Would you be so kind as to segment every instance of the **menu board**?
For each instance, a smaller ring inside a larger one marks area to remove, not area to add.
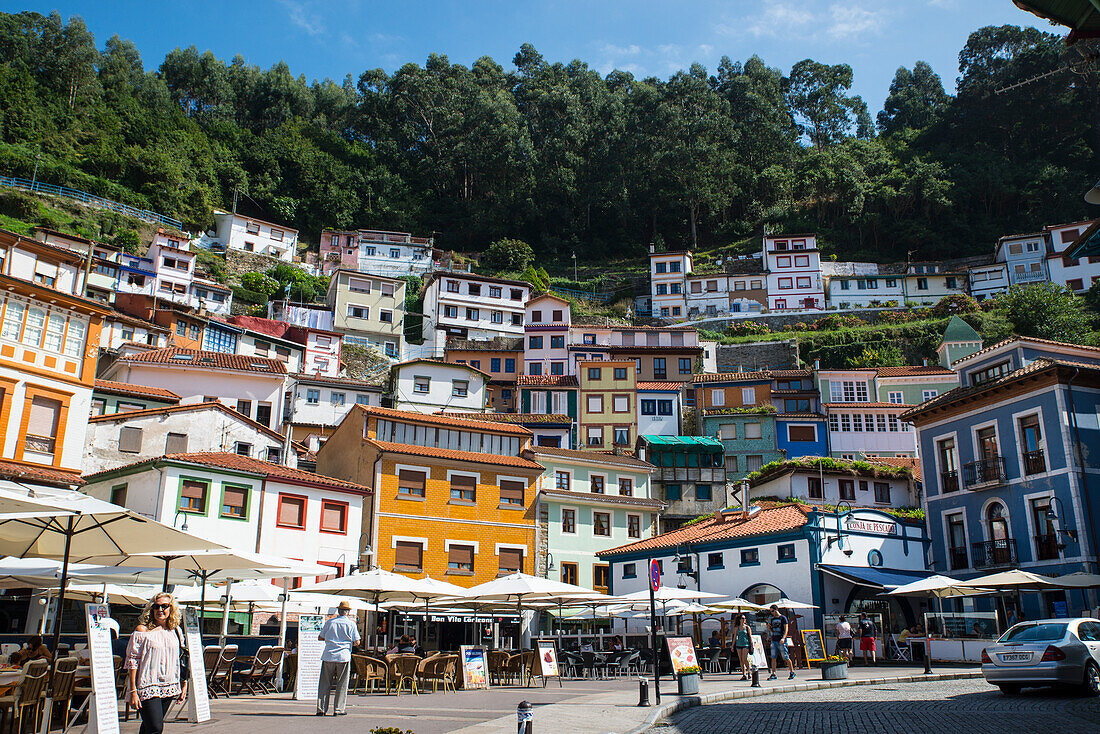
[[[684,668],[694,667],[698,667],[698,661],[695,652],[694,643],[692,637],[668,637],[666,640],[673,669],[675,674],[680,674]]]
[[[536,643],[536,650],[538,657],[539,669],[539,675],[544,678],[560,676],[555,644],[553,640],[543,639],[539,639]]]
[[[108,604],[85,604],[86,625],[90,658],[92,693],[90,704],[88,730],[89,734],[119,734],[117,697],[110,631],[112,627],[118,628],[110,617]]]
[[[751,662],[753,666],[758,669],[765,669],[769,667],[763,642],[763,635],[750,635],[752,640]]]
[[[324,624],[324,616],[317,614],[299,614],[299,623],[297,665],[295,688],[295,700],[317,700],[321,661],[324,644],[319,638]]]
[[[463,688],[467,690],[474,689],[489,689],[488,670],[485,647],[479,646],[465,646],[460,646],[463,681]]]
[[[806,660],[808,662],[813,662],[824,661],[826,657],[823,641],[822,631],[818,629],[808,629],[801,632]]]
[[[189,655],[190,675],[188,690],[188,720],[193,723],[201,723],[211,719],[202,641],[197,609],[187,607],[183,609],[184,625],[184,637]]]

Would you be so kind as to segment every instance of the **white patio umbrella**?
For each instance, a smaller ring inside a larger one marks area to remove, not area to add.
[[[661,602],[665,602],[677,600],[722,599],[726,595],[695,590],[674,588],[675,587],[660,586],[654,593],[654,600]],[[643,590],[619,596],[620,600],[649,602],[650,597],[648,588]]]
[[[143,585],[103,583],[95,584],[69,584],[67,596],[72,599],[86,601],[107,601],[138,606],[143,606],[159,591],[158,587],[151,585]]]
[[[897,587],[887,594],[897,596],[931,596],[942,599],[956,597],[971,596],[989,592],[989,590],[964,585],[960,580],[941,575],[935,575]]]
[[[1051,577],[1054,582],[1065,588],[1077,588],[1081,589],[1092,588],[1100,588],[1100,575],[1083,572],[1079,572],[1081,571],[1056,577]]]
[[[818,605],[800,602],[785,598],[780,598],[780,599],[765,606],[769,608],[774,605],[781,609],[816,609]]]
[[[1058,579],[1018,569],[1012,569],[969,580],[958,582],[958,586],[965,588],[980,588],[1002,590],[1041,590],[1061,588]]]
[[[0,558],[0,588],[31,588],[58,589],[62,571],[62,562],[40,558],[21,558],[4,556]],[[69,581],[79,581],[85,583],[102,583],[125,582],[128,577],[125,571],[114,567],[71,563],[68,570]]]
[[[28,517],[25,512],[6,517],[0,515],[0,553],[20,557],[34,557],[60,559],[62,563],[58,609],[63,607],[70,562],[98,562],[143,553],[171,554],[186,549],[209,550],[223,548],[220,544],[198,538],[111,503],[74,491],[57,491],[35,497],[14,495],[5,490],[0,496],[14,504],[15,500],[38,505],[40,514]],[[57,647],[61,629],[59,618],[54,625],[53,648]]]
[[[768,608],[768,607],[754,603],[740,597],[736,597],[731,599],[720,600],[709,602],[709,606],[726,610],[735,609],[739,611],[743,610],[754,611],[762,611]]]

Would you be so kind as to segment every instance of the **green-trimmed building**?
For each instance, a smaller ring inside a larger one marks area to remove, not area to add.
[[[943,336],[943,340],[937,349],[937,354],[940,366],[950,369],[953,362],[979,351],[982,347],[982,337],[975,329],[955,314],[950,320]]]
[[[703,435],[719,440],[723,446],[726,482],[737,483],[748,473],[759,470],[764,465],[785,458],[786,452],[777,447],[777,411],[771,406],[762,406],[758,408],[714,408],[702,410]]]
[[[641,435],[635,445],[638,458],[658,467],[652,479],[653,496],[666,502],[667,508],[661,519],[661,532],[677,528],[687,521],[722,508],[728,504],[723,443],[717,439],[704,436],[665,436]]]
[[[517,385],[519,392],[519,412],[523,414],[556,416],[558,425],[562,422],[560,417],[565,416],[570,423],[569,444],[562,443],[561,448],[573,448],[578,446],[579,396],[579,383],[576,375],[522,375],[517,378]],[[534,444],[540,444],[538,438],[540,434],[536,433]],[[544,441],[541,445],[554,445]],[[544,431],[545,435],[550,435],[548,431]]]

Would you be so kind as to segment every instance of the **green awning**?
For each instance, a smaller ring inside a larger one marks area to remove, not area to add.
[[[1100,9],[1090,0],[1013,0],[1015,5],[1021,9],[1048,20],[1067,27],[1081,34],[1100,32]]]
[[[657,447],[682,448],[706,451],[723,451],[724,447],[721,441],[711,437],[681,436],[643,435],[641,436],[650,446]]]

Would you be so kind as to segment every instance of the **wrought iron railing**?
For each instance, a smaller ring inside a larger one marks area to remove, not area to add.
[[[1053,560],[1060,558],[1057,538],[1054,534],[1034,536],[1036,551],[1036,560]]]
[[[1015,566],[1018,562],[1018,558],[1015,538],[976,542],[972,544],[974,564],[975,568],[987,568],[1005,566]]]
[[[986,485],[993,485],[1003,483],[1006,479],[1005,458],[996,456],[968,463],[963,466],[964,483],[967,488]]]
[[[949,556],[950,566],[952,570],[957,570],[969,568],[969,561],[966,548],[949,548]]]
[[[1025,474],[1030,475],[1042,473],[1047,470],[1044,451],[1041,449],[1024,453],[1023,459]]]
[[[940,476],[941,480],[941,493],[947,493],[954,492],[959,490],[959,479],[957,470],[952,470],[950,471],[942,472]]]

